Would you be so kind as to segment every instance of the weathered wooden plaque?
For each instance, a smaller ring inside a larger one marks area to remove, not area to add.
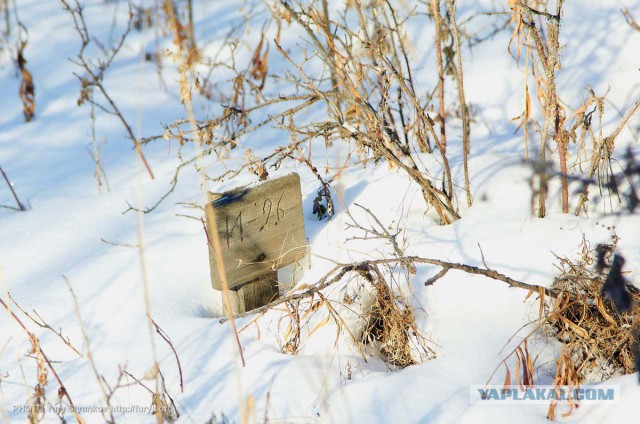
[[[233,288],[267,275],[271,275],[279,268],[292,263],[304,257],[306,250],[306,242],[302,206],[302,200],[299,176],[295,173],[251,187],[242,187],[224,193],[205,207],[207,231],[211,234],[218,233],[220,244],[220,251],[229,288]],[[214,289],[221,290],[222,286],[217,258],[210,245],[211,280]]]

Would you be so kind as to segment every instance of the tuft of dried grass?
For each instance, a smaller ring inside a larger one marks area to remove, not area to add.
[[[558,358],[556,364],[557,364],[556,373],[554,380],[554,386],[556,386],[556,394],[559,394],[560,387],[579,388],[580,382],[580,376],[576,371],[576,367],[567,349],[563,349]],[[555,420],[556,414],[556,409],[558,405],[558,401],[552,399],[550,402],[547,417],[551,421]],[[568,417],[579,405],[575,399],[568,399],[568,411],[560,415],[564,418]]]
[[[286,307],[277,325],[285,330],[278,334],[282,353],[296,355],[306,340],[312,338],[317,331],[329,324],[335,325],[335,334],[334,347],[337,347],[341,339],[346,338],[358,352],[366,363],[369,357],[379,357],[393,369],[399,369],[426,361],[435,357],[435,352],[429,347],[431,342],[418,328],[414,312],[409,302],[400,290],[394,290],[391,285],[395,282],[392,268],[385,269],[384,274],[377,265],[370,262],[365,262],[358,265],[345,268],[330,281],[310,286],[309,291],[289,296],[279,300]],[[333,296],[329,298],[321,292],[322,288],[341,281],[345,282],[337,299]],[[243,331],[259,319],[260,315],[239,331]],[[264,307],[266,311],[276,305],[271,304]],[[351,274],[346,280],[342,280],[347,273]],[[407,269],[401,268],[405,274]]]
[[[376,284],[376,295],[374,303],[367,313],[367,325],[362,336],[363,343],[368,344],[376,343],[385,361],[395,366],[402,368],[416,363],[411,353],[408,333],[412,325],[415,325],[415,318],[409,309],[400,309],[386,284]]]
[[[402,368],[420,363],[427,359],[435,358],[435,354],[427,345],[427,339],[419,332],[416,322],[416,318],[408,301],[401,293],[395,293],[378,272],[376,272],[376,279],[369,280],[375,292],[372,304],[363,314],[366,324],[361,337],[362,343],[375,346],[385,362],[395,367]]]
[[[634,350],[638,349],[637,336],[640,324],[634,318],[638,311],[632,306],[628,311],[619,312],[612,300],[602,295],[603,284],[609,274],[619,238],[614,232],[611,244],[601,245],[594,249],[583,239],[581,256],[576,260],[558,257],[560,274],[554,281],[553,288],[559,290],[560,294],[553,302],[547,317],[545,329],[564,344],[574,366],[579,383],[594,381],[603,381],[615,375],[629,374],[635,372],[635,359]],[[640,299],[640,290],[628,283],[626,289],[631,297],[631,304],[636,306]]]

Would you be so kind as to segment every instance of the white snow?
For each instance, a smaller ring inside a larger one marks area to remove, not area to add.
[[[89,105],[77,106],[80,69],[73,62],[80,44],[69,16],[58,1],[17,0],[18,15],[30,33],[25,55],[36,86],[36,118],[25,124],[18,95],[20,81],[14,61],[15,43],[9,35],[0,42],[0,163],[21,199],[31,206],[25,213],[0,207],[0,282],[4,300],[37,337],[77,407],[105,404],[88,358],[81,327],[86,331],[98,373],[112,386],[122,367],[141,380],[157,360],[183,422],[242,422],[246,412],[249,422],[546,423],[547,405],[471,405],[468,386],[485,384],[494,369],[528,329],[511,336],[537,317],[537,303],[526,299],[527,292],[487,278],[453,271],[427,288],[423,283],[440,269],[420,264],[410,283],[409,301],[414,305],[419,327],[428,337],[437,357],[401,370],[391,370],[376,356],[365,363],[347,336],[334,345],[336,329],[332,321],[309,337],[308,332],[327,315],[314,316],[296,356],[280,352],[286,322],[282,308],[268,312],[239,335],[247,367],[242,367],[230,326],[219,322],[222,312],[221,298],[211,287],[206,239],[200,222],[201,210],[186,207],[184,203],[205,203],[199,175],[192,165],[185,168],[173,193],[150,214],[123,213],[129,206],[150,207],[168,190],[178,161],[175,142],[155,141],[142,148],[157,178],[150,181],[117,117],[96,111],[97,140],[110,189],[98,191],[93,168]],[[614,225],[632,282],[640,272],[640,215],[608,215],[592,209],[589,217],[561,214],[557,185],[550,185],[549,215],[541,220],[530,213],[529,168],[523,165],[522,133],[513,134],[516,124],[509,120],[522,112],[522,77],[506,48],[510,29],[464,53],[467,98],[477,112],[473,126],[470,171],[475,204],[461,210],[462,219],[449,226],[438,226],[426,211],[420,191],[405,175],[382,164],[347,170],[335,186],[336,217],[321,222],[310,211],[320,184],[303,164],[288,160],[274,176],[296,171],[301,177],[306,229],[311,255],[295,273],[298,284],[313,284],[335,265],[326,258],[343,263],[389,256],[392,250],[382,241],[346,241],[362,233],[347,228],[346,206],[362,224],[367,216],[353,204],[367,206],[383,223],[403,230],[398,240],[407,244],[407,254],[483,267],[482,253],[489,267],[521,281],[549,287],[555,275],[554,255],[574,257],[584,236],[594,245],[608,240]],[[614,128],[620,118],[614,107],[624,112],[640,97],[638,62],[640,35],[623,21],[620,3],[640,18],[640,8],[634,1],[612,2],[567,2],[561,34],[563,68],[558,71],[559,91],[571,108],[579,107],[588,84],[600,95],[610,88],[606,128]],[[163,125],[184,117],[175,64],[166,58],[161,82],[154,63],[144,61],[144,53],[156,49],[154,29],[132,32],[105,76],[105,86],[140,137],[164,133]],[[0,415],[7,423],[27,419],[19,407],[26,404],[36,382],[36,368],[25,333],[3,308],[0,312]],[[217,51],[230,24],[239,22],[248,9],[243,3],[195,1],[197,38],[209,52]],[[584,405],[563,421],[590,423],[631,421],[636,415],[640,394],[637,374],[608,379],[607,384],[621,385],[621,404]],[[125,2],[86,1],[85,15],[91,34],[108,46],[122,32],[128,11]],[[432,87],[434,55],[431,28],[410,20],[409,33],[419,63],[417,81]],[[536,359],[536,382],[551,384],[560,343],[539,337],[528,347]],[[289,141],[286,133],[267,129],[248,139],[257,157]],[[151,405],[150,393],[136,384],[117,390],[112,405]],[[184,392],[180,390],[178,369],[172,350],[156,333],[151,333],[146,315],[144,274],[148,288],[151,316],[173,342],[183,370]],[[60,331],[84,356],[77,355],[50,330],[38,327],[14,306],[7,293],[30,314],[34,311],[54,329]],[[506,2],[460,2],[460,22],[479,11],[504,10]],[[453,123],[450,138],[454,180],[463,187],[461,150],[455,146],[459,123]],[[219,105],[194,94],[197,118],[205,119],[219,112]],[[257,180],[246,172],[234,180],[208,186],[218,193]],[[153,422],[156,417],[139,412],[114,414],[117,422]],[[59,385],[49,372],[46,398],[54,404]],[[0,179],[0,204],[14,206],[14,200],[4,182]],[[318,169],[338,164],[339,152],[319,159]],[[468,25],[481,28],[497,16],[478,15]],[[638,148],[631,131],[624,130],[618,143]],[[286,68],[286,64],[271,45],[270,66]],[[207,173],[218,176],[226,168],[210,159]],[[283,41],[293,45],[302,33],[283,32]],[[82,414],[87,422],[101,422],[104,418],[96,412]],[[81,326],[65,278],[78,298]],[[256,26],[243,40],[253,47],[257,41]],[[138,248],[110,244],[103,241],[132,246],[144,242],[144,264]],[[162,49],[171,47],[171,36],[160,36]],[[497,372],[491,384],[502,383],[504,367]],[[238,330],[256,317],[236,319]],[[46,413],[46,422],[57,422],[56,414]],[[95,43],[88,56],[101,56]],[[281,271],[282,278],[293,273],[292,267]],[[326,294],[341,296],[337,286]],[[462,189],[458,190],[460,205],[465,203]],[[249,398],[254,407],[242,411]],[[637,134],[638,118],[630,123]],[[142,381],[155,390],[154,380]],[[230,77],[220,72],[212,80]]]

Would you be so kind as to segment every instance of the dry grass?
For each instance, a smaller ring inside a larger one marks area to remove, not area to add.
[[[548,182],[554,176],[560,180],[561,205],[563,213],[568,213],[574,196],[576,200],[575,214],[586,213],[589,196],[587,184],[579,193],[571,194],[569,187],[571,181],[583,177],[589,180],[597,176],[601,192],[613,175],[612,164],[616,138],[640,107],[640,100],[636,101],[621,118],[616,129],[607,136],[603,132],[604,100],[607,94],[598,96],[590,86],[585,87],[588,96],[571,112],[567,110],[572,102],[560,98],[555,82],[557,72],[561,70],[560,26],[563,19],[563,1],[556,1],[553,9],[545,2],[537,0],[508,0],[512,11],[510,23],[514,29],[507,48],[519,66],[524,54],[524,111],[512,120],[518,123],[517,131],[523,129],[525,156],[529,162],[531,127],[537,128],[539,147],[535,148],[540,156],[536,160],[541,164],[556,162],[559,166],[559,171],[549,175],[547,166],[539,166],[536,172],[537,184],[532,193],[537,200],[534,205],[539,218],[546,216]],[[543,122],[538,122],[534,116],[533,95],[533,90]],[[633,18],[624,8],[622,14],[629,25],[635,29]],[[617,193],[609,189],[607,196],[610,201],[616,199]],[[557,152],[557,160],[549,155]],[[597,121],[591,121],[595,114]],[[584,169],[584,164],[588,164],[588,168]],[[551,138],[555,143],[552,147]]]
[[[554,385],[558,388],[562,386],[567,387],[578,388],[580,384],[580,377],[576,371],[576,367],[567,349],[563,349],[557,360],[556,374],[554,378]],[[549,406],[547,417],[550,420],[555,420],[556,410],[558,403],[557,401],[552,399]],[[562,417],[565,418],[571,414],[576,407],[580,406],[572,399],[568,399],[568,411],[562,414]]]
[[[598,261],[596,249],[592,249],[587,241],[583,241],[583,247],[581,257],[575,260],[558,257],[560,273],[552,286],[562,292],[554,301],[548,313],[546,329],[566,346],[580,382],[604,381],[613,376],[635,372],[635,357],[634,352],[636,340],[635,334],[638,324],[635,319],[638,310],[633,306],[628,312],[619,313],[613,302],[602,294],[602,289],[619,238],[614,234],[610,245],[606,245],[603,273],[594,268]],[[640,291],[633,284],[626,287],[636,305],[640,300]]]
[[[401,290],[392,288],[390,281],[394,281],[393,268],[386,264],[383,272],[377,264],[363,263],[359,265],[344,268],[330,280],[323,279],[304,292],[288,295],[254,311],[258,316],[242,328],[239,333],[252,326],[268,310],[277,310],[281,311],[278,327],[283,329],[277,333],[282,352],[294,355],[325,326],[333,324],[335,331],[334,348],[337,348],[340,341],[345,340],[356,350],[366,363],[370,357],[379,357],[393,369],[402,368],[429,360],[435,357],[434,351],[429,347],[431,343],[418,327],[414,310]],[[321,292],[320,288],[326,288],[340,282],[341,288],[330,296]],[[335,273],[331,271],[325,278]],[[285,308],[275,308],[281,304]]]
[[[383,281],[378,280],[373,282],[375,293],[373,304],[364,314],[366,324],[361,339],[364,344],[375,346],[385,362],[395,367],[402,368],[422,362],[435,356],[434,352],[427,347],[427,339],[420,335],[416,322],[416,318],[412,309],[403,295],[394,293],[392,289]]]
[[[527,298],[534,294],[539,294],[539,319],[534,322],[534,326],[494,369],[486,384],[489,384],[502,365],[506,368],[505,389],[512,385],[512,374],[509,362],[514,362],[516,383],[522,389],[534,386],[534,362],[528,348],[528,340],[535,335],[552,336],[562,343],[562,349],[556,360],[556,369],[553,384],[559,389],[566,386],[578,388],[583,383],[604,381],[614,376],[634,373],[640,360],[640,330],[637,306],[640,301],[640,290],[628,283],[620,271],[624,262],[616,251],[619,239],[615,232],[615,227],[611,227],[611,244],[600,244],[594,249],[583,236],[580,255],[575,259],[557,257],[558,275],[549,289],[531,290]],[[552,400],[549,405],[548,419],[555,420],[558,403]],[[579,404],[569,400],[568,409],[561,416],[568,417]],[[617,291],[610,289],[613,279],[618,284]]]
[[[230,73],[229,84],[218,95],[223,111],[219,116],[190,123],[186,118],[166,126],[165,134],[144,139],[143,143],[161,139],[176,140],[181,147],[187,142],[202,140],[205,146],[205,154],[222,160],[233,157],[230,152],[238,146],[247,151],[245,164],[226,170],[222,175],[209,177],[210,182],[231,179],[245,170],[267,179],[269,167],[278,169],[283,160],[302,160],[298,152],[304,151],[305,163],[313,173],[318,155],[340,142],[348,148],[343,165],[332,175],[323,176],[321,180],[325,193],[330,182],[338,178],[345,167],[383,161],[391,168],[397,168],[420,187],[427,207],[433,208],[441,224],[449,224],[459,218],[454,181],[446,152],[444,98],[440,97],[440,119],[431,119],[432,99],[418,90],[413,79],[414,66],[404,24],[409,19],[423,19],[414,11],[406,13],[389,2],[372,3],[352,2],[343,11],[329,16],[328,9],[319,2],[311,3],[281,1],[271,5],[272,18],[262,26],[257,43],[246,45],[238,40],[229,40],[225,46],[231,58],[223,63],[212,63],[211,67]],[[443,88],[445,67],[455,81],[459,92],[460,111],[456,114],[462,121],[463,164],[467,205],[472,201],[467,162],[470,146],[469,109],[464,97],[461,51],[464,34],[455,21],[455,5],[448,0],[446,13],[439,22],[443,30],[456,42],[446,51],[446,67],[442,62],[436,72],[440,73],[440,92]],[[246,138],[267,126],[278,128],[289,133],[290,141],[271,154],[257,158],[245,144]],[[297,30],[305,34],[303,45],[288,45],[280,39],[281,32]],[[181,92],[197,92],[208,83],[206,79],[189,81],[182,78]],[[326,112],[320,121],[309,122],[308,111],[322,106]],[[429,170],[418,153],[431,153],[438,165]],[[310,72],[308,64],[319,60],[324,73]],[[275,56],[285,65],[275,73],[269,66]],[[243,57],[245,46],[251,55]]]

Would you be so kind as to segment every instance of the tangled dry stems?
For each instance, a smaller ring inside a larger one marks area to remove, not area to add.
[[[583,241],[581,257],[577,259],[559,258],[560,275],[556,278],[553,287],[562,293],[551,303],[548,314],[546,330],[555,335],[566,347],[576,368],[576,372],[581,382],[603,381],[613,376],[635,372],[635,356],[634,352],[637,348],[638,323],[637,318],[637,306],[632,307],[628,312],[620,313],[610,299],[602,296],[602,287],[618,242],[618,238],[614,233],[612,243],[606,246],[606,266],[603,274],[593,269],[597,261],[596,249],[592,249],[587,240]],[[634,306],[640,302],[640,291],[634,285],[627,285],[627,289],[631,295]]]
[[[393,277],[386,278],[384,274],[389,274],[393,271],[388,267],[382,272],[377,265],[364,265],[351,268],[355,275],[351,275],[341,289],[338,298],[330,298],[318,291],[313,291],[306,297],[289,299],[283,302],[285,308],[279,322],[286,324],[280,343],[282,353],[297,354],[303,345],[303,333],[309,340],[319,329],[332,322],[335,326],[336,331],[335,348],[342,337],[350,341],[366,363],[369,357],[378,357],[394,369],[413,365],[435,357],[435,352],[429,347],[431,343],[428,339],[418,328],[413,308],[403,293],[392,288]],[[242,331],[258,319],[260,315],[241,330]]]
[[[401,293],[396,293],[383,281],[378,279],[372,282],[375,293],[374,301],[370,308],[365,311],[364,318],[366,325],[362,334],[361,339],[364,344],[376,346],[381,356],[385,362],[395,367],[402,368],[422,362],[427,359],[435,358],[435,353],[428,346],[429,340],[421,334],[417,326],[414,312],[406,298]]]
[[[537,334],[552,335],[562,343],[562,348],[556,360],[556,368],[553,383],[556,388],[567,387],[579,388],[582,383],[604,381],[614,376],[633,373],[640,362],[640,330],[637,307],[640,301],[640,290],[627,282],[615,265],[616,250],[619,239],[615,232],[615,227],[608,227],[612,232],[610,244],[601,244],[593,248],[583,235],[580,255],[576,260],[557,256],[559,273],[550,289],[531,289],[528,297],[537,292],[540,304],[539,317],[534,328],[502,359],[490,376],[486,384],[490,383],[497,371],[504,365],[506,372],[504,384],[506,390],[512,383],[512,375],[509,363],[514,362],[516,383],[522,389],[534,386],[534,362],[528,348],[528,339]],[[619,283],[624,287],[617,287],[628,296],[628,310],[620,312],[621,299],[610,299],[611,293],[606,286],[615,272]],[[556,417],[558,402],[551,399],[547,418],[553,421]],[[568,417],[579,404],[570,398],[562,417]]]

